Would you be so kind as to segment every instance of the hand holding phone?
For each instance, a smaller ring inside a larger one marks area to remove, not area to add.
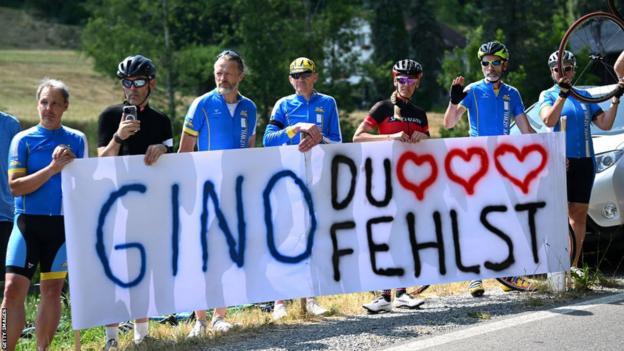
[[[123,112],[124,120],[137,120],[137,110],[136,106],[133,105],[123,106]]]

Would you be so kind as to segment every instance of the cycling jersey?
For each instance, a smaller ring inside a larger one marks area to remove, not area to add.
[[[389,99],[378,102],[372,107],[364,121],[368,126],[378,129],[379,134],[393,134],[401,131],[411,136],[415,130],[429,136],[428,121],[426,113],[423,109],[409,102],[398,99],[397,103],[400,108],[401,116],[395,116],[394,109],[394,105]]]
[[[593,157],[594,153],[590,127],[591,122],[599,115],[604,112],[598,104],[594,104],[581,102],[572,96],[570,96],[566,99],[560,116],[565,116],[567,121],[566,126],[566,156],[573,158]],[[538,106],[540,111],[545,106],[553,106],[559,94],[560,89],[558,85],[555,85],[549,89],[541,92]],[[589,92],[582,90],[576,90],[583,95],[590,96]],[[559,121],[555,126],[554,130],[559,132],[560,128]]]
[[[9,155],[9,174],[16,172],[25,172],[28,176],[48,166],[51,162],[54,149],[61,144],[68,146],[78,159],[88,155],[86,137],[82,132],[63,126],[57,129],[51,130],[44,128],[39,124],[17,134],[12,140]],[[15,198],[15,214],[21,213],[40,215],[62,215],[61,173],[57,173],[35,191]]]
[[[485,79],[478,82],[473,83],[468,86],[469,90],[460,104],[467,109],[470,128],[470,136],[487,136],[508,135],[510,131],[511,118],[515,118],[524,112],[524,106],[520,95],[517,89],[504,83],[501,83],[498,93],[494,91],[492,83],[487,82]]]
[[[119,156],[128,155],[142,155],[146,153],[147,149],[150,145],[163,144],[167,147],[169,153],[173,148],[173,133],[170,119],[165,114],[146,105],[143,109],[137,109],[137,119],[141,122],[139,131],[135,134],[126,139],[120,147]],[[118,129],[121,120],[124,103],[108,107],[100,114],[98,124],[98,147],[103,147],[107,146]]]
[[[271,118],[266,128],[263,140],[264,146],[290,145],[297,145],[300,140],[300,132],[290,138],[288,134],[287,127],[292,126],[300,122],[316,124],[320,130],[325,143],[340,143],[342,140],[336,102],[334,98],[330,96],[316,92],[313,92],[309,100],[306,100],[304,96],[295,94],[284,97],[278,100],[275,105],[272,112]]]
[[[255,135],[256,123],[256,106],[251,100],[239,94],[239,99],[232,115],[223,96],[216,89],[195,99],[188,110],[184,123],[183,132],[198,138],[197,143],[199,151],[234,149],[248,147],[250,138]]]
[[[21,129],[18,120],[13,116],[0,112],[0,221],[13,221],[14,214],[13,197],[8,186],[8,180],[7,176],[8,172],[8,156],[10,143],[12,139]]]

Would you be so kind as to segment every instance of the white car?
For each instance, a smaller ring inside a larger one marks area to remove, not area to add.
[[[591,128],[593,144],[596,158],[596,175],[589,205],[587,229],[588,233],[587,240],[598,239],[598,236],[619,237],[623,238],[624,220],[624,160],[622,156],[624,152],[624,108],[621,103],[618,108],[617,114],[612,130],[604,131],[592,124]],[[531,125],[539,133],[550,132],[550,128],[546,127],[539,116],[536,103],[525,111]],[[614,85],[609,86],[583,87],[592,95],[601,93],[609,89],[613,89]],[[610,99],[600,104],[603,110],[607,111],[611,105]],[[519,129],[515,125],[512,129],[512,134],[519,134]]]

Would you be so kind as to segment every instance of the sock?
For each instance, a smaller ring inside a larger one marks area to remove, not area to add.
[[[108,340],[113,339],[118,340],[118,327],[116,326],[112,327],[105,327],[106,340]]]
[[[141,340],[146,336],[148,335],[148,329],[149,323],[147,322],[135,322],[134,327],[134,340]]]
[[[391,300],[391,290],[389,289],[385,289],[387,290],[383,290],[382,295],[383,298],[388,302],[392,301]]]

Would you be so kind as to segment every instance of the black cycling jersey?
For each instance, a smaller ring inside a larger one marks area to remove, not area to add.
[[[154,109],[148,105],[143,109],[137,110],[137,119],[141,122],[140,129],[135,135],[131,136],[124,141],[120,148],[119,156],[145,154],[149,145],[160,144],[164,144],[168,147],[168,152],[172,152],[173,140],[173,133],[170,119],[163,113]],[[124,104],[120,104],[107,107],[99,116],[98,129],[98,147],[104,147],[108,145],[119,126],[121,119]]]

